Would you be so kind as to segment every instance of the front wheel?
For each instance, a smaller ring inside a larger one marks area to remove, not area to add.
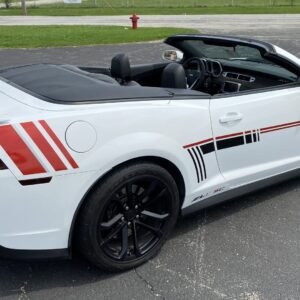
[[[135,267],[150,259],[158,252],[176,223],[180,204],[178,188],[175,181],[168,171],[157,165],[149,163],[139,163],[130,165],[114,171],[95,187],[82,207],[77,225],[76,236],[77,244],[80,251],[90,262],[101,268],[112,271],[120,271]]]

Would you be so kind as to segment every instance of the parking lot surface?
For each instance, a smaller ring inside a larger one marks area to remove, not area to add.
[[[300,298],[300,180],[296,179],[202,211],[179,221],[173,234],[157,257],[137,269],[120,274],[108,274],[98,270],[76,256],[73,261],[42,262],[21,262],[0,260],[0,299],[145,299],[205,299],[277,300],[282,299],[296,300]],[[58,49],[10,50],[0,50],[0,66],[41,62],[66,63],[86,65],[107,65],[114,54],[121,52],[128,53],[134,63],[139,63],[157,61],[161,59],[161,52],[167,47],[159,43],[148,43],[144,44],[82,47],[70,47]],[[300,56],[300,27],[282,24],[274,29],[273,24],[254,30],[241,26],[217,28],[202,27],[202,32],[234,34],[246,36],[252,36],[275,43]]]

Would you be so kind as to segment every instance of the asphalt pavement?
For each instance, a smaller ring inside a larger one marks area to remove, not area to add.
[[[264,300],[300,300],[300,180],[296,179],[202,211],[179,221],[173,234],[157,257],[137,269],[120,274],[110,274],[100,271],[79,258],[69,261],[45,262],[21,262],[0,260],[0,299],[114,299],[118,300],[141,299],[147,300],[158,299],[199,299],[208,300],[213,299]],[[168,48],[160,42],[126,45],[79,47],[69,47],[57,49],[36,49],[0,50],[0,66],[16,64],[46,62],[71,63],[85,65],[107,65],[114,54],[121,52],[128,53],[134,63],[152,62],[160,60],[163,49]],[[280,20],[287,19],[276,27],[276,19],[273,24],[266,22],[255,30],[250,26],[230,25],[218,15],[220,27],[212,29],[208,23],[202,26],[202,32],[234,34],[245,36],[253,36],[275,43],[300,56],[300,36],[299,15],[296,19],[295,25],[290,25],[295,21],[288,21],[289,16],[279,16]],[[238,24],[242,19],[238,16],[230,16]],[[252,16],[253,24],[256,17]]]

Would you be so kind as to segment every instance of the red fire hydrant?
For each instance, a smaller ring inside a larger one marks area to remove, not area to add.
[[[138,29],[138,21],[140,18],[134,13],[130,18],[132,22],[132,29]]]

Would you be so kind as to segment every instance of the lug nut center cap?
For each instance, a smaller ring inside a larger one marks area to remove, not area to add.
[[[134,210],[129,210],[131,211],[127,211],[125,214],[125,218],[129,221],[131,221],[135,219],[136,215],[136,211]]]

